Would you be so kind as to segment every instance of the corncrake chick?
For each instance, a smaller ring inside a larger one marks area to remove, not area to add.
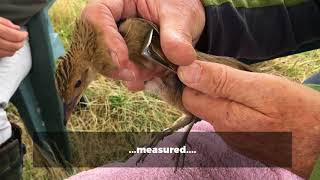
[[[161,77],[155,77],[149,81],[145,82],[146,90],[158,96],[184,113],[184,116],[180,118],[172,125],[155,136],[148,147],[154,147],[165,137],[171,134],[182,127],[188,126],[187,130],[182,139],[178,147],[182,147],[186,144],[188,135],[193,125],[201,119],[191,114],[183,107],[182,100],[182,94],[184,86],[178,78],[175,72],[177,67],[167,59],[161,49],[160,42],[159,31],[156,25],[143,19],[135,18],[127,19],[127,20],[120,25],[119,30],[125,40],[128,47],[130,59],[136,64],[144,68],[149,68],[158,63],[167,68],[167,69]],[[112,62],[111,57],[107,50],[103,42],[102,33],[95,29],[94,26],[82,19],[77,19],[70,48],[66,55],[60,59],[56,73],[56,84],[64,105],[65,115],[65,121],[69,119],[72,112],[81,97],[83,92],[94,79],[100,74],[106,76],[110,75],[111,71],[115,70],[116,66]],[[227,65],[237,69],[248,71],[253,71],[250,67],[232,58],[224,57],[214,56],[199,52],[197,52],[197,59],[205,61],[213,62]],[[148,55],[159,58],[149,58],[144,53],[147,47],[153,51]],[[178,153],[174,163],[178,168],[180,155]],[[143,161],[148,154],[142,154],[137,163]],[[183,160],[186,154],[182,154]]]

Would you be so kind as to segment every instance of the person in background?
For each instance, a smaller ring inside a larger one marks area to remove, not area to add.
[[[126,81],[127,87],[132,91],[144,90],[144,82],[162,71],[158,66],[153,69],[140,69],[130,61],[126,45],[117,28],[117,21],[131,17],[140,17],[152,21],[160,27],[161,47],[169,60],[180,66],[178,73],[181,80],[188,87],[184,89],[183,100],[185,107],[194,114],[212,123],[217,131],[240,132],[264,132],[268,131],[293,132],[293,147],[292,152],[293,160],[292,171],[302,177],[309,177],[320,151],[320,93],[312,89],[285,79],[271,75],[240,71],[221,65],[198,61],[194,48],[210,54],[233,57],[250,64],[293,53],[298,52],[302,49],[312,49],[319,48],[320,34],[320,6],[318,0],[276,0],[272,1],[230,0],[221,1],[203,0],[175,0],[171,1],[155,0],[91,0],[85,9],[82,15],[104,34],[106,44],[114,62],[118,66],[118,70],[112,73],[112,77]]]
[[[0,161],[2,162],[0,165],[0,179],[21,179],[22,171],[23,156],[24,152],[22,143],[21,142],[21,131],[19,127],[8,120],[5,109],[10,99],[13,95],[21,82],[31,69],[32,61],[27,29],[26,25],[33,15],[34,15],[47,5],[47,0],[17,0],[13,1],[4,1],[0,2]]]

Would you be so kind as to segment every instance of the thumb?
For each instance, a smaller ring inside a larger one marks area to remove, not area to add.
[[[181,12],[177,7],[178,5],[173,6],[173,5],[169,6],[169,5],[165,6],[167,3],[164,3],[165,7],[161,8],[160,17],[160,37],[161,47],[163,51],[167,58],[175,64],[180,65],[188,65],[192,63],[196,58],[196,52],[193,45],[198,38],[201,33],[203,28],[202,21],[196,19],[200,19],[202,18],[192,19],[196,17],[190,15],[190,11],[187,9]],[[173,3],[169,0],[168,4]],[[198,23],[199,27],[195,27]],[[200,21],[196,23],[195,21]]]
[[[178,71],[178,75],[182,82],[187,86],[194,89],[199,91],[212,97],[220,97],[239,102],[250,102],[250,96],[247,94],[256,94],[260,92],[258,89],[260,85],[256,82],[259,82],[260,74],[256,73],[242,71],[220,64],[199,61],[195,61],[195,62],[188,66],[183,66],[179,67]]]

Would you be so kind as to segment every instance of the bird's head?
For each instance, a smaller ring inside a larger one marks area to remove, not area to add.
[[[68,54],[61,58],[57,68],[56,75],[56,84],[61,98],[63,102],[65,123],[67,123],[67,121],[70,117],[75,107],[79,101],[83,93],[90,83],[90,82],[96,78],[96,74],[93,68],[87,63],[83,62],[75,61],[74,57],[70,56],[70,54]]]
[[[97,47],[96,38],[97,40],[97,34],[93,27],[85,21],[77,18],[75,25],[73,33],[71,39],[71,44],[67,53],[63,57],[59,58],[59,63],[56,70],[56,85],[59,92],[61,98],[63,102],[64,108],[65,122],[66,124],[83,93],[90,83],[90,82],[94,80],[97,74],[96,70],[92,61],[100,57],[96,57],[97,53],[96,51]]]
[[[108,77],[108,72],[111,72],[115,67],[112,62],[111,58],[107,51],[103,42],[102,34],[91,24],[86,21],[81,19],[77,19],[71,40],[71,45],[66,55],[61,58],[56,71],[56,85],[64,105],[65,122],[69,119],[83,92],[87,88],[91,81],[95,79],[96,75],[99,73]],[[148,68],[154,66],[154,63],[144,58],[141,54],[145,44],[146,38],[154,25],[140,19],[134,18],[136,19],[130,19],[121,24],[119,30],[126,42],[128,47],[130,59],[134,61],[138,65]],[[160,44],[159,42],[155,44],[160,48]]]

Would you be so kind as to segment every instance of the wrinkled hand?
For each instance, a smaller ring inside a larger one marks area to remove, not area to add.
[[[17,50],[18,51],[21,47],[22,48],[24,44],[24,40],[27,38],[28,34],[27,32],[20,31],[20,27],[12,23],[11,21],[4,18],[0,17],[0,58],[4,57],[13,56]]]
[[[157,66],[152,69],[141,69],[130,61],[128,55],[128,50],[123,38],[119,33],[116,23],[117,21],[131,17],[141,17],[151,21],[160,26],[161,46],[166,56],[174,63],[180,65],[187,65],[193,62],[196,58],[196,54],[193,45],[195,45],[199,38],[204,28],[205,20],[204,10],[200,0],[173,0],[169,1],[159,0],[91,0],[84,10],[82,15],[102,32],[105,38],[105,42],[112,57],[114,63],[118,66],[118,70],[112,74],[113,78],[127,81],[127,87],[131,90],[142,90],[144,87],[144,81],[151,79],[155,75],[160,73],[163,69]]]
[[[178,70],[179,77],[187,87],[184,91],[183,96],[183,102],[185,107],[195,115],[211,122],[217,131],[228,132],[292,132],[293,138],[293,171],[305,178],[311,171],[316,158],[320,151],[320,93],[312,89],[276,76],[242,71],[218,64],[205,62],[196,61],[188,66],[181,66]],[[237,147],[231,142],[226,142],[233,147]]]

